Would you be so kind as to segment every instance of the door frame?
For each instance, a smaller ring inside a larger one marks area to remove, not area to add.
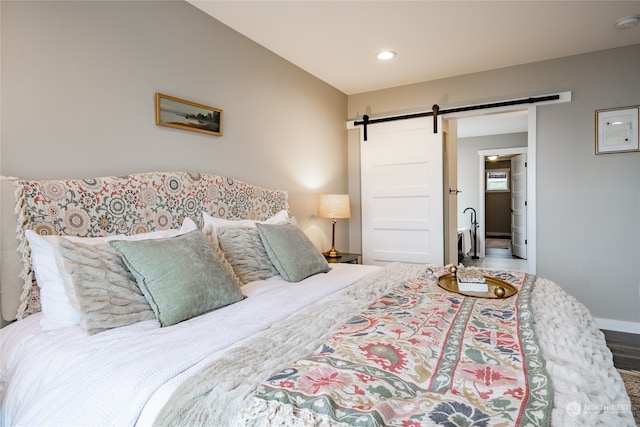
[[[479,188],[479,212],[477,212],[477,220],[479,224],[478,234],[483,236],[485,232],[485,214],[484,181],[485,168],[484,163],[484,155],[513,153],[518,154],[515,150],[524,149],[527,154],[527,203],[528,207],[527,216],[527,273],[536,275],[537,263],[537,221],[536,212],[537,208],[536,189],[536,164],[537,158],[536,154],[537,140],[537,106],[558,103],[571,102],[571,92],[561,92],[559,100],[545,102],[528,106],[527,111],[528,116],[527,131],[527,147],[486,150],[480,150],[485,154],[481,156],[479,150],[479,178],[478,182]],[[484,110],[482,114],[467,115],[458,117],[465,117],[522,110],[522,106],[512,106]],[[485,258],[485,248],[483,239],[478,253],[481,258]],[[452,236],[444,237],[450,239]]]
[[[485,236],[485,200],[484,183],[485,173],[484,156],[495,154],[499,155],[527,153],[527,228],[527,273],[536,275],[537,261],[536,257],[537,245],[536,238],[537,234],[536,221],[536,182],[537,106],[571,101],[571,92],[561,92],[559,100],[545,102],[527,107],[528,120],[527,127],[527,146],[501,149],[478,150],[479,160],[478,191],[478,211],[475,216],[479,226],[477,231],[478,235]],[[489,114],[504,113],[515,111],[523,111],[522,106],[509,106],[483,110],[481,114],[453,115],[452,118],[471,117]],[[478,255],[481,259],[485,257],[485,249],[484,238],[479,242]],[[445,236],[445,239],[451,240],[453,236]]]

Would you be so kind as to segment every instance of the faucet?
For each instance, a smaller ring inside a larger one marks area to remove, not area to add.
[[[469,210],[471,210],[471,223],[472,227],[477,225],[478,224],[476,220],[476,213],[475,209],[471,207],[466,207],[468,208],[464,209],[463,213],[465,213]]]

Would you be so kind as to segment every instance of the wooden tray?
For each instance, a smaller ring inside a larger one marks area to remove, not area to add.
[[[498,299],[502,299],[510,297],[514,295],[518,292],[517,288],[506,282],[487,275],[482,275],[486,280],[489,290],[488,292],[465,292],[459,291],[456,275],[451,273],[440,277],[438,280],[438,285],[445,290],[467,296],[482,298]],[[505,291],[504,296],[500,297],[495,294],[495,289],[501,286]]]

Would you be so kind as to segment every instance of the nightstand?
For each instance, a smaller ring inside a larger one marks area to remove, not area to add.
[[[328,263],[344,263],[359,264],[359,262],[360,254],[352,253],[345,253],[343,252],[341,257],[337,258],[335,258],[325,257]]]

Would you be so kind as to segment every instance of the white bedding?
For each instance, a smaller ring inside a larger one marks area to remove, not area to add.
[[[240,346],[277,322],[320,302],[351,299],[344,291],[363,277],[377,271],[386,272],[379,267],[335,263],[329,273],[315,275],[299,283],[287,283],[279,277],[249,283],[242,288],[246,300],[169,327],[160,328],[157,321],[146,321],[88,336],[79,326],[43,332],[39,323],[40,312],[0,330],[0,426],[151,426],[173,393],[188,379],[201,380],[197,375],[214,360],[223,368],[229,359],[235,360]],[[534,325],[554,388],[552,426],[614,425],[629,426],[634,424],[624,386],[613,365],[611,355],[591,315],[585,307],[550,281],[538,278],[533,291],[532,304],[536,321]],[[378,295],[369,287],[370,277],[365,288]],[[621,410],[608,410],[611,404]],[[321,308],[325,317],[332,317]],[[235,399],[229,390],[229,399]],[[279,329],[271,328],[268,334]]]
[[[247,338],[306,307],[325,300],[380,267],[344,264],[333,264],[331,272],[313,276],[299,283],[289,283],[278,277],[250,283],[242,287],[245,300],[167,328],[160,328],[157,321],[147,321],[89,336],[79,326],[43,332],[39,325],[39,313],[0,330],[0,391],[2,398],[0,421],[4,426],[35,425],[93,426],[106,425],[150,425],[170,395],[183,379],[196,372],[201,365],[215,359]]]

